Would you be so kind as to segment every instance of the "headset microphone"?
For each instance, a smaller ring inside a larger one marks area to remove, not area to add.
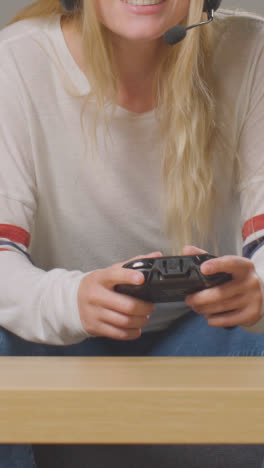
[[[164,41],[169,45],[174,45],[178,43],[185,38],[186,35],[188,30],[202,25],[210,23],[214,18],[214,11],[218,9],[222,0],[205,0],[204,9],[204,11],[207,11],[208,15],[208,19],[207,21],[192,25],[186,28],[181,25],[177,25],[173,27],[166,32],[163,37]]]

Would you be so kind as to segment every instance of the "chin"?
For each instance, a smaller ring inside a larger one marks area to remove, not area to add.
[[[134,30],[128,28],[126,31],[119,32],[118,35],[125,39],[133,41],[149,41],[156,40],[160,38],[162,38],[166,31],[160,30],[160,28],[155,29],[157,28],[147,29],[147,28],[139,30]]]

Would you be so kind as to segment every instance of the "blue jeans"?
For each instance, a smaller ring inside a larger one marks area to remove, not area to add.
[[[264,356],[264,334],[256,335],[247,332],[238,327],[229,330],[210,327],[203,316],[191,312],[172,323],[168,329],[161,331],[144,333],[139,339],[132,341],[121,341],[104,338],[96,338],[88,339],[79,344],[67,346],[61,346],[45,345],[27,342],[0,327],[0,356],[137,356]],[[37,468],[33,449],[31,445],[0,445],[0,468]],[[214,456],[209,465],[204,461],[197,460],[197,465],[191,466],[214,468],[238,467],[249,468],[264,468],[264,464],[256,462],[247,466],[243,462],[243,454],[241,458],[241,463],[237,465],[237,460],[228,459],[224,460],[222,452],[220,463]],[[179,468],[190,465],[183,461],[183,465],[176,463],[169,465]],[[137,463],[137,468],[142,468],[149,465],[147,459],[142,465]],[[94,464],[90,466],[89,457],[85,466],[95,468]],[[160,461],[160,465],[167,466]]]

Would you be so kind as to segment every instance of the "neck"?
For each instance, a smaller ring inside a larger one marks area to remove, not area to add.
[[[132,41],[121,38],[113,37],[112,44],[119,82],[132,91],[135,89],[139,89],[146,88],[153,79],[154,73],[157,65],[157,61],[161,50],[161,40],[151,41]]]
[[[155,105],[154,98],[152,94],[153,81],[159,55],[162,49],[162,44],[160,39],[151,41],[131,41],[115,36],[112,39],[114,57],[117,71],[118,83],[118,100],[120,105],[136,112],[144,112],[152,109]]]

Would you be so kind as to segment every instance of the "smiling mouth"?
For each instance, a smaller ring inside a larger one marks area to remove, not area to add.
[[[165,0],[121,0],[125,3],[131,4],[133,5],[146,6],[155,5],[163,2]]]

